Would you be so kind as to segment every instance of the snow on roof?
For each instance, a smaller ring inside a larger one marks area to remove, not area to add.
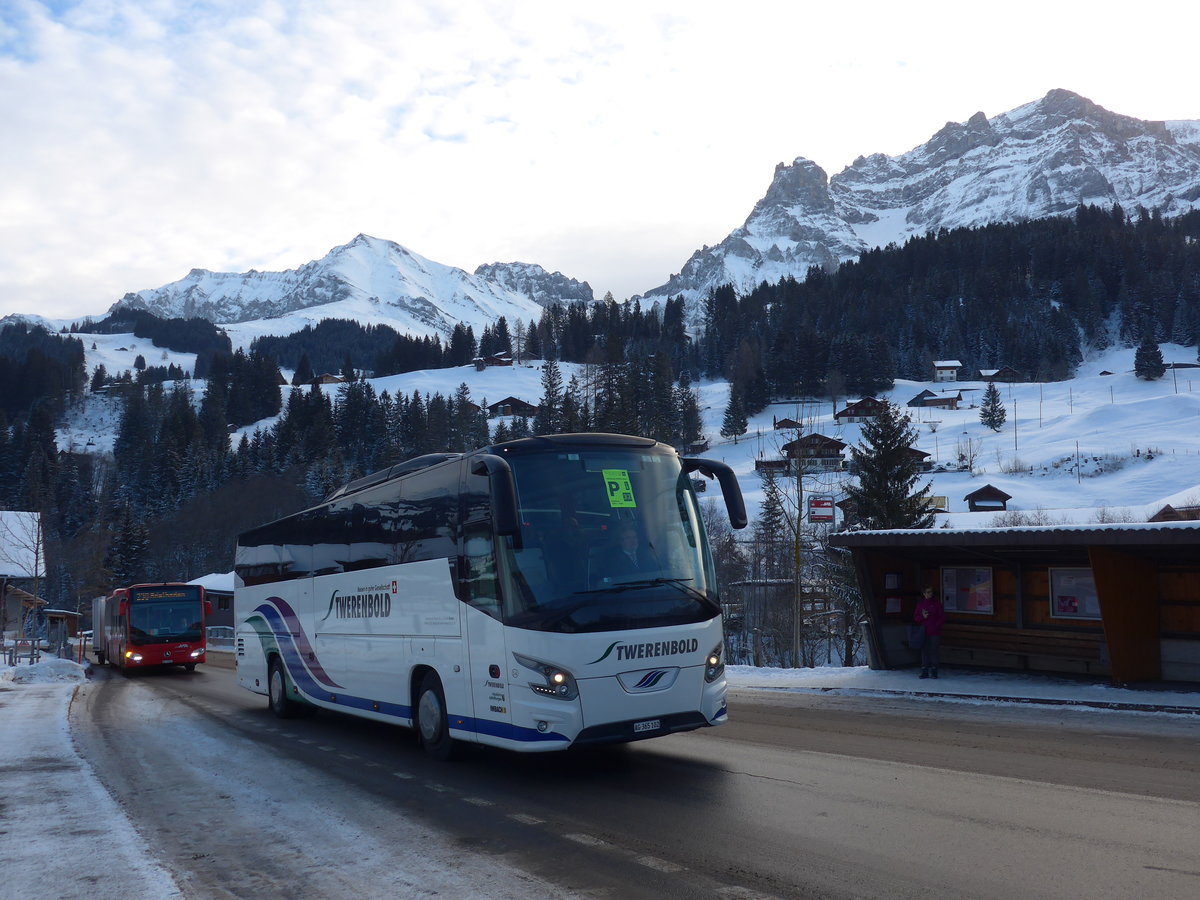
[[[186,583],[193,584],[200,585],[209,591],[218,591],[232,593],[234,589],[234,573],[231,571],[227,573],[211,573]]]
[[[934,367],[940,368],[961,367],[962,363],[958,360],[934,360]]]
[[[907,529],[850,531],[830,535],[830,543],[836,546],[877,546],[889,544],[917,544],[932,545],[962,543],[1004,545],[1037,544],[1152,544],[1161,543],[1200,544],[1200,521],[1178,521],[1177,522],[1057,525],[1002,527]]]

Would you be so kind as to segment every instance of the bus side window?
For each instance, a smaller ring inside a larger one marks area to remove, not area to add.
[[[468,524],[464,530],[464,566],[463,577],[467,603],[493,617],[498,618],[500,613],[499,590],[490,522]]]

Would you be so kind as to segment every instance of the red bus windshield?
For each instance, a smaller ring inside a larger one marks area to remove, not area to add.
[[[131,644],[142,645],[176,642],[196,643],[203,639],[203,607],[200,586],[179,586],[173,587],[135,588],[130,590],[129,605],[129,640]]]

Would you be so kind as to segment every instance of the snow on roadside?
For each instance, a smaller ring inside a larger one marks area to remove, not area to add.
[[[0,845],[3,897],[55,896],[61,900],[90,900],[102,893],[105,873],[118,872],[123,896],[178,900],[186,896],[168,870],[162,866],[73,743],[67,716],[76,691],[87,678],[86,667],[67,660],[54,659],[32,665],[0,668],[0,756],[5,788],[5,839]],[[355,870],[354,883],[362,886],[364,877],[381,890],[368,889],[367,896],[437,895],[512,900],[533,896],[568,900],[576,895],[488,855],[464,856],[450,836],[440,835],[377,804],[364,804],[360,820],[321,819],[321,838],[310,834],[314,862],[330,872],[327,887],[337,885],[348,847],[375,862]],[[256,816],[267,808],[285,830],[301,835],[315,828],[310,809],[296,800],[296,776],[283,764],[261,771],[258,789],[248,791],[245,773],[254,769],[261,751],[252,743],[183,723],[181,733],[195,760],[199,776],[222,787],[225,794],[241,799],[242,814]],[[161,698],[148,690],[132,701],[141,708],[143,722],[161,714]],[[386,847],[374,835],[384,828],[391,835]],[[364,896],[358,888],[336,896]],[[397,845],[411,848],[398,854]]]
[[[169,899],[183,896],[169,873],[157,863],[120,808],[115,805],[88,763],[74,749],[68,725],[68,710],[79,683],[86,680],[85,667],[66,660],[55,659],[29,666],[0,669],[0,757],[3,761],[6,839],[0,845],[0,869],[4,874],[4,893],[11,897],[57,896],[61,900],[93,900],[101,883],[96,862],[102,849],[105,869],[119,872],[124,895]]]

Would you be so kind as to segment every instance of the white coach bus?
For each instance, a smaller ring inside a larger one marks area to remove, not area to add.
[[[466,454],[428,454],[349,483],[317,506],[242,534],[236,552],[235,602],[237,679],[242,686],[266,696],[275,715],[286,717],[326,708],[413,727],[427,753],[444,759],[458,740],[524,751],[545,751],[592,743],[624,742],[722,724],[727,720],[722,624],[713,566],[693,486],[694,472],[719,480],[733,527],[745,527],[747,515],[735,475],[723,462],[679,457],[674,449],[649,439],[611,434],[576,434],[524,438]]]

